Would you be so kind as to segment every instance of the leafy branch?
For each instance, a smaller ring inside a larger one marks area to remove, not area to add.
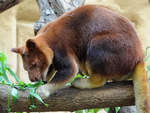
[[[10,92],[10,94],[8,96],[8,111],[10,111],[10,109],[11,109],[9,105],[10,97],[11,96],[14,103],[16,103],[16,101],[18,98],[18,90],[28,90],[29,93],[28,98],[32,99],[36,98],[37,99],[46,106],[48,106],[36,92],[36,88],[44,84],[42,83],[44,82],[40,81],[35,83],[25,83],[19,79],[16,75],[7,64],[7,60],[5,55],[4,53],[0,53],[0,84],[5,85],[7,85],[11,87],[12,88],[11,93],[9,89],[8,88],[8,92]],[[16,83],[12,83],[8,78],[8,74],[12,76],[14,79],[15,77]],[[28,107],[30,108],[28,109],[32,109],[36,108],[36,104],[35,106],[34,103]]]

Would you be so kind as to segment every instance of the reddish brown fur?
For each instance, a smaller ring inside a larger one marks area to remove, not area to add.
[[[85,73],[90,74],[92,73],[99,74],[109,79],[117,79],[132,71],[135,67],[138,62],[143,60],[144,56],[141,46],[140,42],[134,29],[129,21],[125,18],[116,13],[109,9],[101,6],[91,5],[86,6],[77,8],[78,9],[66,13],[54,21],[49,23],[38,32],[38,34],[34,40],[40,47],[45,46],[51,48],[55,55],[55,51],[60,51],[65,54],[72,54],[80,67]],[[36,55],[40,55],[37,50],[29,54],[32,56],[31,54]],[[28,61],[24,61],[28,66],[34,57],[30,57],[28,65]],[[43,62],[47,62],[41,55],[41,57]],[[86,63],[90,64],[87,68]],[[46,63],[43,63],[47,66],[44,67],[48,67]],[[98,50],[95,49],[97,46]],[[99,64],[96,63],[99,62]]]
[[[143,61],[144,57],[144,53],[142,49],[141,44],[135,31],[130,22],[125,18],[121,16],[117,13],[109,9],[102,6],[93,5],[89,5],[81,7],[74,10],[64,14],[54,21],[51,22],[41,29],[33,40],[28,40],[25,47],[23,48],[19,48],[13,49],[14,52],[19,53],[23,56],[23,60],[25,69],[29,72],[29,76],[32,81],[37,81],[42,77],[45,81],[45,72],[48,77],[50,69],[51,62],[54,66],[54,67],[57,72],[50,84],[57,84],[57,88],[52,89],[57,89],[67,82],[76,74],[78,69],[76,65],[77,64],[81,71],[88,75],[90,75],[90,79],[88,81],[84,80],[85,84],[89,85],[93,85],[94,87],[98,87],[103,84],[106,80],[111,79],[119,80],[123,78],[126,78],[126,74],[133,72],[137,64]],[[34,66],[36,61],[35,69],[30,69],[30,67]],[[146,102],[141,104],[149,105]],[[23,52],[23,49],[25,48],[26,52]],[[49,67],[48,74],[47,71]],[[139,72],[139,69],[136,71]],[[30,55],[30,57],[27,56]]]
[[[86,65],[85,67],[86,58],[88,63],[90,59],[91,58],[87,59],[87,52],[89,47],[96,43],[100,47],[103,42],[106,43],[103,47],[108,46],[109,46],[110,52],[111,51],[116,50],[113,52],[119,52],[116,54],[120,54],[118,61],[115,61],[118,65],[114,65],[114,61],[110,62],[106,63],[106,61],[104,61],[103,67],[96,67],[99,68],[103,68],[100,73],[101,73],[106,76],[106,75],[110,76],[116,75],[116,74],[121,76],[131,72],[139,61],[143,60],[144,55],[141,46],[140,42],[135,32],[135,31],[130,23],[127,19],[112,11],[104,7],[94,6],[85,6],[77,9],[73,11],[66,13],[62,16],[61,17],[45,26],[40,32],[39,30],[39,34],[45,35],[47,36],[44,36],[47,41],[49,45],[53,50],[56,48],[63,48],[62,52],[63,51],[70,52],[75,56],[78,63],[79,64],[83,67],[86,72],[89,69],[85,69]],[[102,57],[106,58],[107,56],[106,55],[110,56],[110,53],[109,53]],[[112,45],[109,45],[112,40]],[[107,60],[105,59],[98,59],[100,60]],[[93,55],[95,55],[94,52]]]

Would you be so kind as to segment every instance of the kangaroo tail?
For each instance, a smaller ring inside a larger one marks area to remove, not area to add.
[[[148,77],[147,73],[145,69],[145,65],[143,60],[142,62],[138,63],[134,70],[133,75],[133,82],[134,86],[135,100],[137,101],[135,101],[137,109],[137,113],[150,113],[150,94],[148,81]]]

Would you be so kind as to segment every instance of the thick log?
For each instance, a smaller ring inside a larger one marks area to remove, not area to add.
[[[26,91],[19,91],[19,98],[16,103],[17,104],[10,103],[12,112],[13,111],[21,111],[19,112],[28,111],[36,111],[40,112],[51,111],[74,111],[83,109],[98,108],[112,107],[121,106],[125,106],[134,105],[134,97],[133,86],[132,81],[125,81],[127,82],[122,82],[108,83],[102,87],[101,88],[91,89],[86,89],[82,90],[70,87],[71,88],[64,88],[57,91],[55,93],[44,99],[45,103],[49,104],[49,107],[45,107],[44,105],[37,101],[36,100],[37,108],[33,110],[29,110],[29,108],[28,108],[31,103],[31,101],[27,99],[28,92]],[[12,89],[8,86],[0,85],[0,104],[3,108],[4,109],[8,109],[3,107],[7,107],[8,97],[8,88]]]
[[[24,0],[0,0],[0,13],[12,7],[13,6],[14,6]]]

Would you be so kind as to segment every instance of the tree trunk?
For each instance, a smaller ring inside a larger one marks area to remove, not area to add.
[[[12,7],[13,6],[14,6],[20,2],[24,0],[0,0],[0,13]]]
[[[70,2],[68,2],[65,0],[37,0],[38,6],[39,6],[40,14],[40,18],[36,23],[35,21],[34,28],[35,36],[39,30],[46,24],[51,21],[55,19],[64,13],[73,9],[84,4],[85,0],[70,0]]]

